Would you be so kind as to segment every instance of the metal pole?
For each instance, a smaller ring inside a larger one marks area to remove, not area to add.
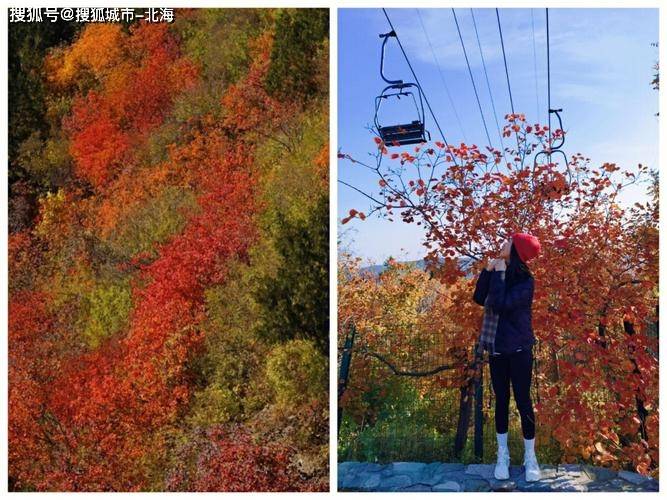
[[[484,367],[480,359],[479,361],[478,370],[479,375],[476,382],[475,395],[474,439],[474,454],[477,461],[481,463],[483,460],[483,379]]]
[[[337,428],[339,431],[342,420],[342,408],[340,404],[340,401],[346,389],[349,377],[349,370],[350,368],[352,351],[356,329],[353,323],[352,324],[346,338],[341,359],[341,363],[339,372],[338,387],[338,411]]]

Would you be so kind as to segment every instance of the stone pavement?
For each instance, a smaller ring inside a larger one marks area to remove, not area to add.
[[[481,491],[631,491],[658,491],[658,481],[650,477],[627,471],[616,471],[605,468],[579,464],[541,465],[542,477],[540,481],[530,483],[525,481],[523,466],[511,466],[509,480],[497,481],[493,475],[495,464],[430,463],[398,462],[387,464],[356,462],[344,462],[338,464],[338,491],[385,491],[440,492]]]

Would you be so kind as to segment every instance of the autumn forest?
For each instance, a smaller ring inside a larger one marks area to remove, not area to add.
[[[9,489],[16,491],[328,491],[328,269],[329,263],[328,146],[328,9],[175,9],[173,23],[41,23],[10,26],[9,149]]]

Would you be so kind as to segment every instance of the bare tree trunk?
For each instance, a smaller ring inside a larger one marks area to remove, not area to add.
[[[459,415],[455,440],[454,445],[454,457],[459,458],[466,444],[468,431],[472,410],[472,406],[474,387],[474,377],[471,377],[460,390]]]
[[[483,368],[481,365],[475,383],[475,411],[474,434],[474,453],[477,461],[482,463],[483,457]]]
[[[468,431],[472,414],[473,405],[472,404],[477,380],[480,371],[482,359],[482,355],[475,349],[474,361],[472,365],[475,369],[472,375],[466,381],[460,390],[459,415],[454,445],[454,455],[457,459],[460,457],[465,446],[467,439]]]
[[[600,338],[599,343],[602,347],[606,349],[607,348],[607,344],[605,336],[606,334],[606,326],[601,323],[598,323],[598,334]]]
[[[552,380],[557,383],[560,382],[561,377],[560,376],[560,372],[558,362],[559,364],[559,360],[558,351],[552,347],[551,346],[550,350],[552,357],[553,366],[553,370],[552,375],[553,375]]]
[[[659,304],[657,304],[656,307],[656,321],[655,325],[656,329],[656,334],[658,342],[658,350],[659,348]]]
[[[646,424],[646,419],[648,415],[648,411],[645,407],[644,402],[638,395],[635,395],[637,414],[640,421],[640,434],[643,440],[647,440]],[[629,336],[633,336],[635,333],[635,329],[632,322],[624,320],[623,323],[625,333]],[[629,357],[634,367],[633,372],[635,374],[642,374],[633,355],[633,349],[629,349]]]

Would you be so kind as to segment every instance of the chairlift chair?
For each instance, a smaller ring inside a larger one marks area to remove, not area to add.
[[[559,138],[560,142],[557,145],[555,142],[550,145],[549,150],[541,151],[536,154],[534,158],[534,167],[536,167],[538,163],[538,159],[542,156],[546,156],[551,164],[552,156],[559,154],[563,157],[565,166],[567,170],[568,176],[571,180],[571,174],[568,165],[567,155],[561,149],[565,141],[565,136],[562,134]],[[562,112],[562,109],[549,109],[549,114],[555,114],[559,124],[559,129],[563,130],[562,120],[559,113]]]
[[[548,159],[548,163],[553,163],[553,156],[560,155],[563,159],[563,163],[567,176],[567,183],[569,186],[572,182],[572,173],[568,163],[568,159],[566,153],[561,149],[565,141],[565,136],[561,135],[557,144],[555,140],[551,145],[549,149],[537,153],[534,158],[533,168],[535,169],[538,164],[538,158],[543,156]],[[560,115],[561,109],[549,109],[549,114],[555,114],[559,124],[559,130],[563,130],[562,120]]]
[[[408,145],[421,143],[430,140],[430,134],[425,128],[425,119],[422,90],[418,84],[399,80],[390,80],[384,74],[384,59],[387,40],[391,37],[396,37],[395,30],[378,36],[383,39],[381,53],[380,74],[383,80],[389,84],[382,91],[375,99],[375,112],[374,121],[376,130],[387,147]],[[401,99],[400,97],[411,98],[415,106],[417,118],[408,123],[393,125],[381,125],[379,118],[379,112],[383,102],[394,98]]]

